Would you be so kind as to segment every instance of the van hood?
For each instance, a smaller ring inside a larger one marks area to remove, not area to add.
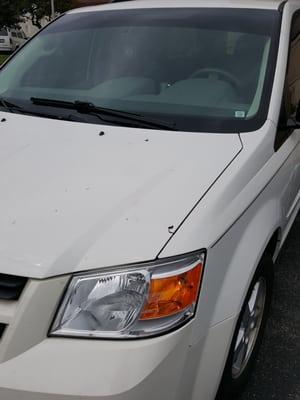
[[[238,134],[214,134],[159,131],[66,122],[1,112],[0,119],[5,116],[6,121],[0,123],[0,183],[1,187],[0,206],[0,273],[12,274],[36,278],[44,278],[67,273],[155,259],[164,245],[187,215],[242,149]]]

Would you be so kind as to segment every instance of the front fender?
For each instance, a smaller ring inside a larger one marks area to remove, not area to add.
[[[201,400],[210,400],[215,397],[227,358],[238,317],[251,282],[260,261],[273,235],[278,229],[280,217],[278,200],[272,199],[267,200],[263,199],[250,207],[247,211],[237,222],[212,248],[208,249],[207,260],[202,288],[192,334],[192,345],[195,361],[195,377],[193,381],[192,399],[197,400],[201,392]]]
[[[224,320],[240,313],[243,303],[256,270],[261,259],[271,239],[280,226],[280,206],[278,200],[274,198],[260,204],[256,203],[247,212],[208,252],[205,282],[204,286],[209,292],[209,297],[214,291],[214,307],[212,311],[210,325],[214,325]],[[219,283],[219,288],[214,287],[217,280]]]

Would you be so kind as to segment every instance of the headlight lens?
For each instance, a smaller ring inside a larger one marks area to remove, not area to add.
[[[50,335],[104,338],[133,338],[150,336],[165,332],[180,326],[190,320],[194,315],[203,272],[205,252],[193,253],[193,254],[155,262],[127,267],[121,267],[113,271],[74,276],[71,281],[50,331]]]

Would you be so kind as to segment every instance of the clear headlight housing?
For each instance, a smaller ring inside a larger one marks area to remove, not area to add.
[[[145,337],[160,334],[177,328],[186,323],[194,316],[200,288],[204,265],[205,253],[201,251],[187,255],[169,259],[123,267],[88,274],[76,275],[71,279],[50,331],[50,335],[98,338],[113,338],[117,339]]]

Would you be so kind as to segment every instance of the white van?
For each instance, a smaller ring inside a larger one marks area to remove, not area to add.
[[[243,387],[249,376],[262,339],[271,300],[275,261],[300,208],[300,1],[257,0],[138,0],[74,10],[60,17],[41,31],[0,68],[0,397],[6,400],[195,400],[232,399]]]
[[[27,39],[22,29],[21,29],[0,28],[0,52],[13,52],[25,43]]]

